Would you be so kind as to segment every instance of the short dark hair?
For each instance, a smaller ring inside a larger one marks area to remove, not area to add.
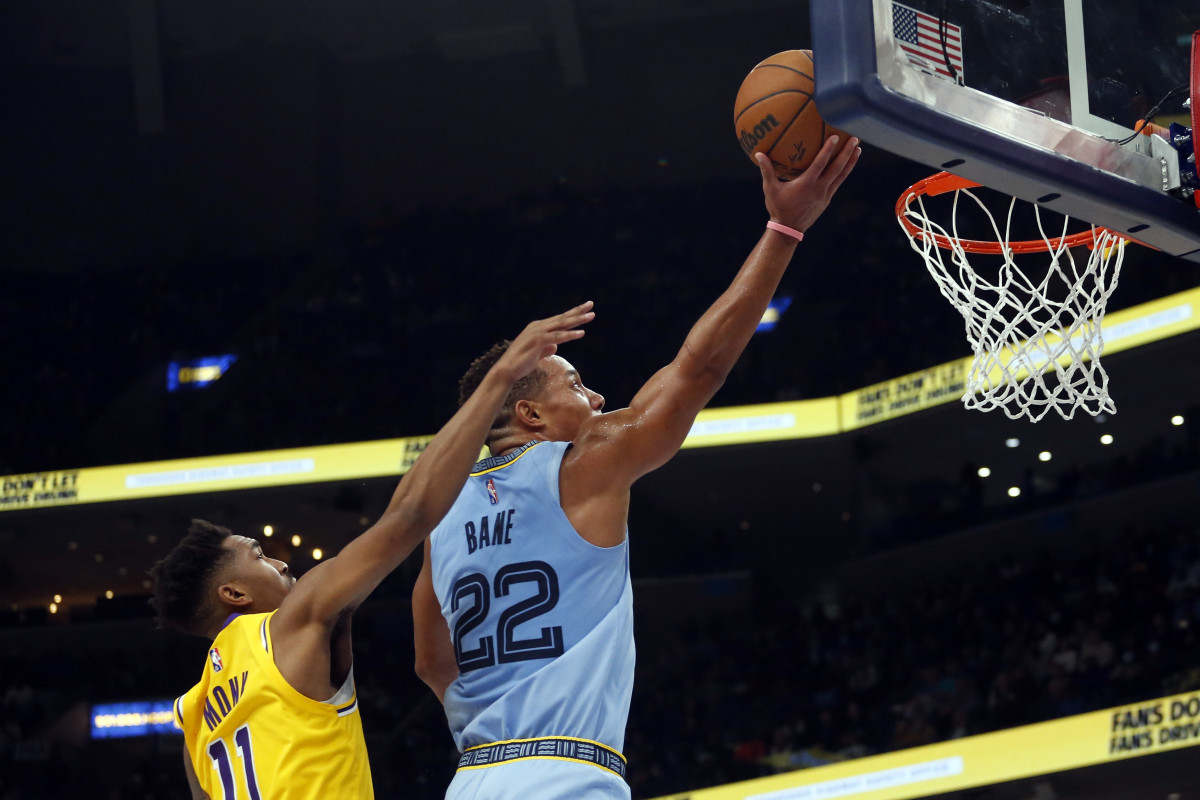
[[[510,425],[515,404],[520,400],[535,397],[542,391],[547,373],[539,366],[514,384],[506,398],[504,405],[490,428],[494,433]],[[495,344],[482,355],[474,360],[459,382],[459,404],[460,408],[466,402],[478,387],[488,372],[506,352],[512,341],[506,339]],[[489,444],[492,437],[489,433]]]
[[[233,534],[229,529],[201,519],[193,519],[187,534],[167,556],[152,567],[149,573],[155,582],[153,602],[160,627],[173,627],[186,633],[201,636],[206,636],[207,619],[211,614],[214,602],[210,590],[212,579],[234,554],[223,543]]]

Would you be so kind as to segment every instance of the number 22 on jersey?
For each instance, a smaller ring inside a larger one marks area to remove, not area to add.
[[[516,636],[516,627],[547,613],[557,605],[559,598],[558,576],[550,565],[542,561],[528,561],[506,565],[497,572],[492,586],[483,573],[471,573],[460,578],[454,585],[451,600],[451,611],[457,612],[463,600],[470,599],[472,605],[455,623],[453,637],[456,660],[462,673],[505,663],[558,657],[564,653],[562,626],[542,627],[538,637],[521,639]],[[507,597],[514,586],[524,583],[534,583],[534,594],[512,605],[501,614],[497,622],[495,635],[482,635],[476,647],[465,649],[464,638],[484,621],[489,614],[492,596],[499,598]]]

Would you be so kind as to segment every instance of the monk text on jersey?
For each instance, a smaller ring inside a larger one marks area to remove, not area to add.
[[[244,695],[249,671],[243,671],[240,677],[236,675],[229,679],[227,684],[214,686],[205,701],[203,717],[209,731],[213,731]]]

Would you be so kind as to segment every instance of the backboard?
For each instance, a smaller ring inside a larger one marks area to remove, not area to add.
[[[1180,190],[1180,159],[1192,153],[1190,142],[1178,146],[1133,133],[1139,120],[1173,90],[1183,87],[1153,116],[1161,125],[1173,120],[1192,128],[1190,113],[1181,104],[1190,95],[1192,34],[1200,27],[1200,2],[1184,0],[810,0],[818,108],[825,120],[873,145],[1073,217],[1122,232],[1173,255],[1200,262],[1200,213],[1186,185]]]

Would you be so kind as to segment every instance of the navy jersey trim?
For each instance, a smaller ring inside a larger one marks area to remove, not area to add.
[[[529,739],[510,740],[472,747],[463,753],[458,763],[458,769],[474,769],[492,766],[511,761],[538,759],[564,760],[590,764],[612,772],[622,778],[626,779],[626,760],[623,754],[600,743],[589,740],[567,737],[541,737]]]
[[[517,460],[532,448],[541,443],[540,441],[532,441],[503,456],[495,456],[476,462],[469,476],[474,477],[507,466]]]

